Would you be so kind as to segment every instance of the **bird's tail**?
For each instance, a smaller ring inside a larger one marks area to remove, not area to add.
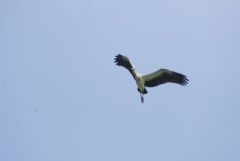
[[[139,91],[141,90],[138,88],[138,92],[139,92],[143,94],[147,94],[148,93],[145,87],[143,91]]]

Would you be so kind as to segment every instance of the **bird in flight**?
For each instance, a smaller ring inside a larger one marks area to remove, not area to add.
[[[148,93],[146,89],[146,87],[153,87],[166,83],[175,83],[180,85],[185,86],[187,85],[189,80],[188,80],[186,76],[182,74],[166,69],[160,69],[156,71],[146,75],[142,75],[138,73],[131,63],[127,56],[126,56],[119,54],[117,55],[116,55],[114,60],[115,60],[116,65],[121,66],[127,69],[131,74],[136,82],[138,88],[137,89],[140,94],[141,102],[144,103],[144,94],[146,94]]]

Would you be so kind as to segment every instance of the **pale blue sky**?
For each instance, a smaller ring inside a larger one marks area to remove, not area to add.
[[[1,0],[0,5],[0,117],[0,161],[7,161],[183,161],[240,161],[240,99],[240,71],[240,0],[199,0],[195,1],[185,0],[151,0],[147,1],[127,0],[38,0]],[[115,66],[113,62],[114,56],[119,53],[126,55],[130,58],[139,72],[144,74],[162,68],[167,68],[187,75],[191,82],[186,88],[171,83],[147,90],[150,92],[145,97],[145,102],[142,106],[133,78],[125,69]]]

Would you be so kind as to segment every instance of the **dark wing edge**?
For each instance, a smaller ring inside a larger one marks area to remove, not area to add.
[[[132,69],[133,69],[133,67],[129,59],[127,59],[129,58],[120,54],[119,54],[117,55],[116,55],[114,60],[116,64],[116,65],[121,66],[125,68],[130,72],[134,79],[135,79],[135,76]]]
[[[188,80],[187,76],[184,75],[173,71],[171,71],[167,69],[161,69],[157,71],[144,76],[143,77],[145,81],[145,86],[148,87],[154,87],[159,85],[162,84],[170,82],[171,83],[175,83],[180,85],[185,86],[187,85],[189,80]]]

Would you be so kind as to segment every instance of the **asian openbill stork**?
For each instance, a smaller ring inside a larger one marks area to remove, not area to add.
[[[116,54],[115,61],[116,65],[121,66],[127,69],[131,74],[135,80],[138,87],[138,91],[140,94],[142,104],[144,101],[144,94],[148,94],[147,93],[146,87],[154,87],[159,85],[162,84],[170,82],[171,83],[175,83],[180,85],[185,86],[187,85],[189,80],[188,80],[186,76],[182,74],[166,69],[160,69],[152,73],[146,75],[142,75],[136,72],[136,70],[132,65],[130,61],[127,56],[124,56],[120,54],[118,54],[117,56]]]

